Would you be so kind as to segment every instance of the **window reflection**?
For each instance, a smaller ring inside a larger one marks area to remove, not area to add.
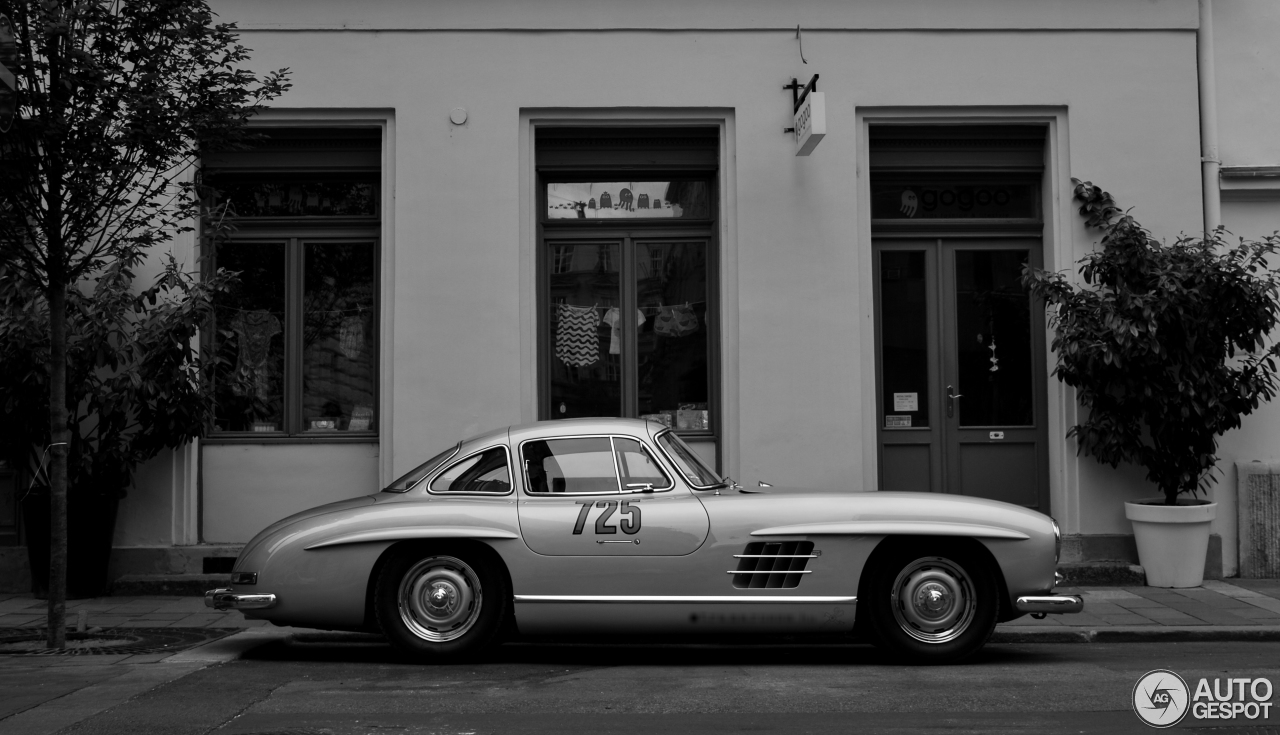
[[[924,251],[885,251],[880,252],[881,344],[882,400],[885,428],[896,429],[929,427],[929,401],[926,256]]]
[[[308,431],[370,431],[375,429],[374,372],[374,337],[377,324],[374,318],[374,244],[367,243],[306,243],[304,254],[303,317],[303,430]]]
[[[665,218],[688,219],[707,219],[710,215],[710,198],[708,181],[632,181],[628,182],[590,182],[548,183],[547,188],[547,218],[554,219],[651,219]]]
[[[961,250],[956,252],[956,295],[958,390],[965,395],[959,405],[961,426],[1024,426],[1034,424],[1033,395],[1033,377],[1030,296],[1021,283],[1021,274],[1029,255],[1027,250]]]
[[[220,244],[217,253],[217,267],[240,273],[231,291],[219,298],[216,311],[218,354],[222,360],[215,377],[216,410],[214,427],[223,431],[277,432],[283,430],[283,400],[285,289],[285,243],[236,243]]]
[[[622,410],[621,361],[620,278],[619,270],[620,244],[614,243],[561,244],[550,244],[548,335],[552,351],[550,368],[551,418],[568,418],[592,416],[618,416]]]
[[[709,346],[706,242],[649,242],[636,245],[638,345],[639,415],[677,429],[701,431],[710,430],[709,391]]]

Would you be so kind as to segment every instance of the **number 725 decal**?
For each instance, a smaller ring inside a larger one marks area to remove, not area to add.
[[[632,505],[630,501],[622,501],[606,500],[592,501],[578,501],[574,503],[582,506],[578,514],[572,533],[576,535],[581,535],[592,508],[603,508],[604,512],[596,518],[594,529],[596,534],[616,534],[619,527],[626,534],[635,534],[641,529],[641,511],[639,507]],[[608,521],[615,513],[619,514],[618,526],[609,525]]]

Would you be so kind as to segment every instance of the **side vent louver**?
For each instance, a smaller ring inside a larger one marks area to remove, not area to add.
[[[797,587],[803,575],[810,573],[806,568],[809,559],[817,557],[813,552],[814,543],[808,541],[790,541],[786,542],[754,542],[747,545],[743,553],[734,555],[738,562],[737,569],[729,572],[732,576],[733,587],[741,589],[776,588],[792,588]]]

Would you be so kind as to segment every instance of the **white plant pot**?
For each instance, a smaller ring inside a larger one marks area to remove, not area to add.
[[[1181,588],[1197,587],[1202,585],[1209,538],[1211,521],[1216,517],[1217,503],[1191,499],[1179,499],[1177,506],[1165,506],[1163,497],[1125,503],[1126,516],[1132,523],[1140,562],[1146,573],[1147,584],[1152,587]]]

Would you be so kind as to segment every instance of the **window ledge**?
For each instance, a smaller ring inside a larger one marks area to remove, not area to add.
[[[335,432],[331,434],[309,434],[287,435],[247,432],[227,432],[209,434],[200,441],[207,445],[240,444],[354,444],[362,443],[377,444],[380,438],[376,432]]]

